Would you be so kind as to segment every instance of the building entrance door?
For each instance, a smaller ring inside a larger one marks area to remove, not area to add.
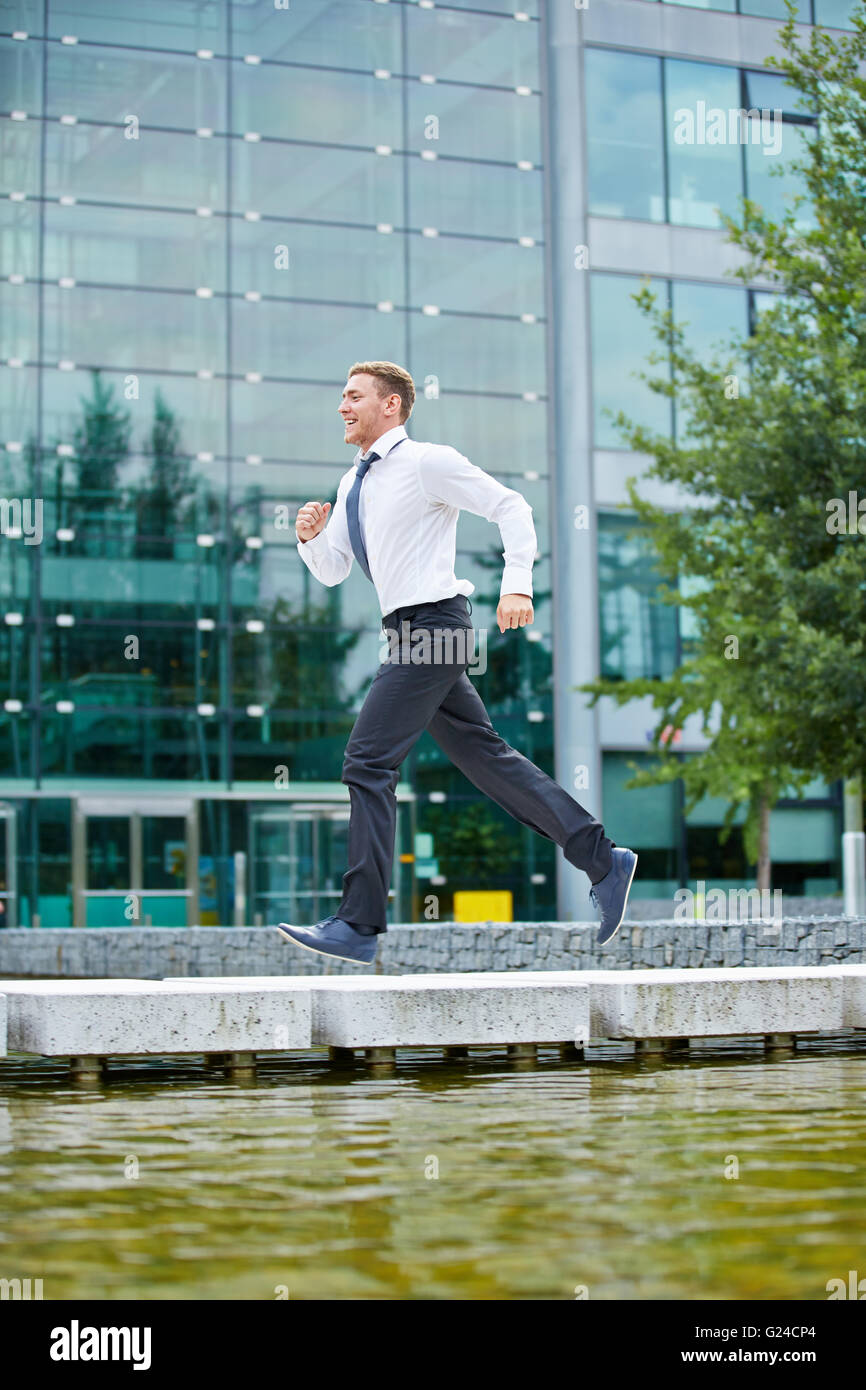
[[[335,912],[342,897],[342,878],[347,862],[349,807],[345,805],[299,803],[286,807],[252,811],[250,818],[250,894],[253,920],[269,926],[284,921],[309,926]]]
[[[73,926],[197,926],[199,911],[199,842],[197,804],[193,798],[164,797],[83,796],[72,802],[72,835]]]

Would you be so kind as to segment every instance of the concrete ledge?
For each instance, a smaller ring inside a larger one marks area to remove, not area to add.
[[[837,1030],[844,1027],[843,980],[829,971],[794,973],[790,969],[766,970],[743,968],[735,971],[701,970],[631,971],[614,980],[600,980],[595,972],[585,972],[592,976],[593,1034],[610,1038],[635,1039],[779,1034]]]
[[[849,966],[626,971],[553,971],[489,972],[482,975],[442,974],[427,977],[311,978],[302,981],[314,991],[312,1040],[336,1045],[357,1046],[325,1033],[332,1022],[335,1030],[387,991],[485,985],[512,990],[531,985],[588,986],[590,1012],[588,1037],[618,1039],[686,1038],[831,1032],[846,1028],[866,1027],[866,964]],[[514,1036],[499,1041],[566,1041],[542,1034],[533,1039]],[[285,977],[285,985],[301,985],[299,978]],[[207,987],[220,983],[217,977],[200,983]],[[355,996],[351,1004],[341,1002],[341,996]],[[466,1040],[456,1036],[448,1040],[456,1044]],[[329,997],[327,1003],[319,1001],[324,990]],[[319,1017],[324,1031],[318,1037]],[[230,983],[242,984],[243,976]]]
[[[842,982],[844,1027],[866,1028],[866,965],[833,965],[826,968],[829,973],[840,978]]]
[[[866,1017],[866,965],[833,966],[819,967],[637,970],[625,971],[580,971],[578,978],[590,987],[590,1033],[592,1038],[635,1039],[740,1036],[832,1031],[862,1026],[857,1020]],[[526,971],[519,975],[524,980],[566,979],[575,977],[554,972]],[[490,974],[490,979],[508,979],[508,974]]]
[[[581,982],[494,980],[475,975],[463,978],[417,977],[372,981],[310,981],[313,1017],[312,1042],[342,1047],[475,1045],[570,1042],[581,1048],[589,1039],[590,990]]]
[[[257,982],[235,986],[218,982],[204,989],[194,985],[115,980],[88,982],[8,982],[9,1017],[8,1044],[11,1051],[53,1056],[162,1055],[189,1053],[269,1052],[308,1048],[311,1041],[311,993],[304,983],[279,991]]]
[[[280,980],[259,979],[257,987],[309,989],[312,999],[312,1044],[344,1048],[414,1046],[453,1046],[562,1042],[584,1046],[589,1036],[589,991],[580,975],[552,978],[544,973],[528,979],[522,974],[455,974],[426,976],[286,977]],[[205,989],[221,983],[239,987],[251,983],[242,976],[227,980],[218,978],[187,983]],[[166,982],[176,985],[185,983],[175,978]]]
[[[797,1034],[866,1027],[866,965],[818,967],[457,973],[416,976],[215,978],[196,980],[8,981],[0,998],[8,1010],[8,1046],[12,1051],[80,1059],[130,1055],[223,1054],[252,1059],[256,1053],[302,1050],[317,1045],[340,1049],[426,1046],[452,1047],[570,1043],[582,1048],[590,1038],[631,1039],[642,1046],[692,1038],[755,1035],[791,1041]]]
[[[5,995],[0,995],[0,1057],[5,1057],[7,1054],[7,1026],[8,1010],[7,999]]]

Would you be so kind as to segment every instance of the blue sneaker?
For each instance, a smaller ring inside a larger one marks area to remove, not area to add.
[[[613,847],[612,852],[612,867],[608,874],[590,889],[590,898],[594,905],[601,913],[601,924],[597,938],[597,944],[604,944],[615,936],[624,918],[629,893],[639,856],[627,848]]]
[[[378,935],[364,935],[339,918],[332,916],[313,926],[308,927],[280,924],[276,929],[287,941],[318,953],[363,964],[371,964],[377,955]]]

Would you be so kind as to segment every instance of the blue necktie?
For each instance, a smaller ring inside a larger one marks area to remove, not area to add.
[[[358,463],[356,477],[346,499],[346,511],[350,542],[355,556],[368,579],[373,582],[359,520],[359,499],[363,480],[373,461],[381,456],[374,451],[366,457],[362,457]]]

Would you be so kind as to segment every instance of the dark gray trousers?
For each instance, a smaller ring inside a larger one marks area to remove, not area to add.
[[[495,731],[482,701],[466,671],[473,660],[468,602],[461,594],[450,599],[396,610],[383,619],[383,631],[394,633],[387,659],[380,665],[352,731],[344,758],[342,780],[349,788],[351,806],[347,870],[343,878],[343,898],[335,915],[347,922],[385,932],[388,891],[391,882],[396,828],[396,790],[401,764],[426,728],[446,755],[472,783],[516,819],[561,846],[567,860],[587,872],[593,883],[610,871],[612,841],[606,837],[602,825],[551,778],[510,745]],[[436,629],[456,634],[437,642]],[[431,635],[413,640],[410,635],[423,628]]]

